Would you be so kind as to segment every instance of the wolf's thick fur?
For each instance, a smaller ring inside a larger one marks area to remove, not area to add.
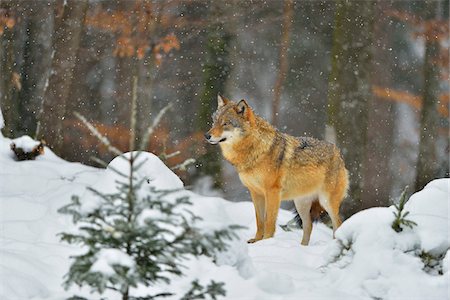
[[[224,156],[231,164],[235,166],[244,185],[249,189],[255,209],[256,215],[257,231],[255,237],[249,240],[250,243],[272,237],[275,231],[275,225],[281,200],[293,200],[303,223],[303,232],[302,245],[308,245],[312,228],[311,212],[320,210],[319,205],[331,216],[334,232],[340,225],[339,208],[346,194],[348,186],[348,174],[341,155],[337,147],[333,144],[308,137],[297,138],[280,132],[263,119],[255,114],[250,106],[243,99],[238,104],[218,95],[218,108],[213,117],[214,124],[205,136],[211,144],[219,144]]]

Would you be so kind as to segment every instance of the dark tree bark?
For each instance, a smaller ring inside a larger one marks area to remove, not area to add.
[[[392,169],[390,165],[392,157],[394,141],[394,132],[395,116],[394,118],[395,104],[393,101],[386,101],[375,98],[369,105],[368,127],[366,153],[364,168],[364,207],[387,206],[391,205],[390,193],[394,179]],[[393,35],[386,35],[386,31],[391,29],[383,17],[388,9],[390,9],[391,2],[386,1],[382,1],[378,3],[375,14],[374,35],[375,43],[374,55],[373,74],[378,74],[372,79],[372,83],[377,86],[388,87],[393,82],[392,65],[392,56],[390,52],[385,50],[392,41]]]
[[[290,38],[290,34],[292,26],[294,13],[294,4],[293,0],[285,0],[284,4],[283,21],[281,37],[279,59],[279,65],[277,77],[274,88],[274,98],[272,104],[272,123],[274,126],[278,126],[278,121],[280,105],[281,96],[284,82],[286,78],[288,69],[288,51]]]
[[[229,47],[231,36],[226,30],[223,23],[220,21],[211,25],[208,29],[206,52],[206,62],[204,68],[204,77],[203,90],[200,97],[200,104],[197,129],[205,133],[211,127],[211,114],[217,107],[217,95],[224,92],[225,84],[230,71],[229,54]],[[216,147],[207,145],[206,154],[199,159],[201,167],[200,175],[208,175],[213,177],[215,187],[219,187],[222,185],[221,174],[221,165],[220,150]],[[211,14],[215,19],[222,13],[218,4],[215,2],[211,4]]]
[[[22,75],[22,88],[19,93],[20,103],[20,110],[22,131],[28,135],[32,136],[36,133],[37,115],[42,102],[44,100],[45,86],[50,73],[52,45],[53,21],[53,2],[30,1],[26,3],[27,12],[29,16],[26,21],[26,39],[24,53],[24,61]]]
[[[374,11],[374,1],[343,0],[336,3],[335,26],[333,35],[332,68],[329,80],[328,105],[328,126],[335,135],[337,144],[341,149],[349,174],[350,180],[349,201],[344,202],[342,212],[346,218],[364,207],[362,191],[363,187],[363,166],[367,142],[368,108],[371,97],[371,83],[370,76],[371,70]]]
[[[83,28],[84,20],[88,4],[88,0],[67,0],[62,18],[54,37],[53,49],[54,53],[52,64],[52,68],[47,88],[39,117],[39,122],[37,130],[37,137],[45,140],[50,147],[57,153],[60,153],[63,145],[63,123],[66,113],[66,102],[69,95],[74,69],[77,59],[77,54],[80,43],[81,35]]]
[[[436,178],[439,170],[439,164],[437,160],[437,151],[436,146],[438,130],[438,122],[439,116],[437,111],[438,107],[440,90],[439,81],[440,83],[440,71],[437,62],[439,58],[440,48],[440,42],[433,32],[427,32],[425,46],[424,76],[422,106],[420,121],[420,137],[415,186],[416,191],[422,189],[427,183]],[[439,9],[440,1],[430,1],[426,1],[426,20],[429,21],[439,17]]]
[[[11,28],[5,28],[3,34],[0,35],[0,103],[2,107],[5,125],[3,129],[3,134],[8,137],[13,137],[18,134],[19,126],[19,106],[18,95],[21,85],[18,64],[16,64],[16,41],[18,33],[17,15],[18,11],[13,7],[12,2],[0,2],[0,8],[9,16],[15,18],[16,22],[15,26]]]

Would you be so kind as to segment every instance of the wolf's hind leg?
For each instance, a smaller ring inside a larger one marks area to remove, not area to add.
[[[254,238],[251,239],[246,242],[250,243],[253,243],[262,239],[264,235],[264,227],[265,205],[265,200],[263,195],[260,195],[252,191],[250,191],[251,196],[253,204],[254,204],[256,219],[257,230]]]
[[[332,222],[333,228],[333,239],[336,230],[340,226],[342,222],[339,213],[340,202],[336,201],[337,200],[336,198],[341,196],[334,194],[330,195],[327,193],[321,193],[319,196],[319,202],[322,207],[323,207],[330,217]]]
[[[301,245],[308,245],[310,238],[312,230],[312,222],[310,212],[312,204],[311,200],[307,198],[297,198],[293,200],[297,211],[302,221],[303,231],[303,235],[301,243]]]

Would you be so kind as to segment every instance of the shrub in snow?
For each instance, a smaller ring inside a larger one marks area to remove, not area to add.
[[[227,248],[226,241],[234,237],[233,226],[210,232],[204,232],[196,225],[199,218],[190,211],[191,202],[185,193],[180,193],[182,182],[166,176],[166,166],[157,169],[158,164],[164,165],[152,154],[141,152],[131,152],[114,159],[105,172],[104,180],[83,197],[73,196],[71,203],[61,208],[58,212],[71,215],[77,228],[77,232],[66,232],[61,234],[61,239],[71,244],[77,244],[85,249],[84,253],[73,257],[73,262],[65,280],[66,287],[75,284],[82,286],[90,286],[92,290],[101,294],[108,290],[112,290],[121,294],[123,299],[151,299],[171,295],[171,291],[136,297],[132,290],[140,286],[151,287],[160,282],[169,283],[172,275],[184,275],[183,262],[190,257],[204,255],[214,257],[216,253]],[[181,299],[208,298],[216,299],[218,295],[225,295],[224,284],[212,281],[206,288],[194,280],[190,289],[183,295],[177,295]],[[149,160],[158,160],[149,165],[145,162]],[[155,170],[150,170],[142,166],[153,166]],[[165,188],[157,191],[154,186]],[[154,182],[161,183],[153,186]]]
[[[406,218],[409,213],[408,211],[404,211],[404,208],[406,201],[407,203],[406,194],[408,187],[405,187],[405,188],[400,197],[399,204],[393,204],[397,211],[393,212],[395,218],[392,224],[392,228],[397,232],[401,232],[403,229],[402,225],[408,227],[412,229],[413,227],[417,225],[417,223]]]

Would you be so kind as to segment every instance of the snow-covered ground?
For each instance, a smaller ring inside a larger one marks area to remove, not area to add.
[[[189,191],[182,191],[191,197],[194,212],[203,218],[203,226],[214,228],[230,224],[239,224],[248,228],[238,232],[239,239],[232,242],[229,251],[219,255],[217,265],[208,257],[192,259],[186,263],[188,276],[173,279],[171,285],[159,285],[153,290],[177,292],[185,291],[193,279],[199,278],[201,283],[207,283],[211,279],[224,282],[228,299],[449,299],[449,185],[450,179],[441,179],[432,182],[422,191],[412,196],[405,209],[411,212],[409,218],[419,224],[412,229],[406,228],[399,234],[391,229],[393,207],[368,209],[357,214],[345,221],[333,240],[331,230],[321,223],[315,224],[309,246],[300,246],[301,230],[286,232],[278,228],[274,238],[248,245],[245,241],[255,233],[254,211],[252,204],[247,202],[233,203],[217,197],[204,197]],[[57,209],[68,203],[72,195],[85,195],[87,186],[104,185],[106,170],[89,167],[78,163],[69,163],[57,157],[47,148],[45,154],[34,161],[15,162],[9,148],[10,140],[0,136],[0,299],[10,300],[29,299],[63,299],[76,293],[96,300],[100,297],[89,294],[88,288],[80,291],[76,286],[65,292],[61,285],[70,263],[69,256],[81,250],[60,242],[57,233],[73,229],[73,224],[68,216],[57,213]],[[182,187],[182,182],[154,156],[147,155],[148,160],[142,169],[152,182],[159,187]],[[434,256],[447,255],[441,264],[428,273],[423,270],[424,264],[416,254],[424,251]],[[293,217],[289,211],[280,210],[278,224],[284,224]],[[119,299],[115,294],[107,294],[108,299]],[[111,257],[111,251],[105,251],[105,258]]]

